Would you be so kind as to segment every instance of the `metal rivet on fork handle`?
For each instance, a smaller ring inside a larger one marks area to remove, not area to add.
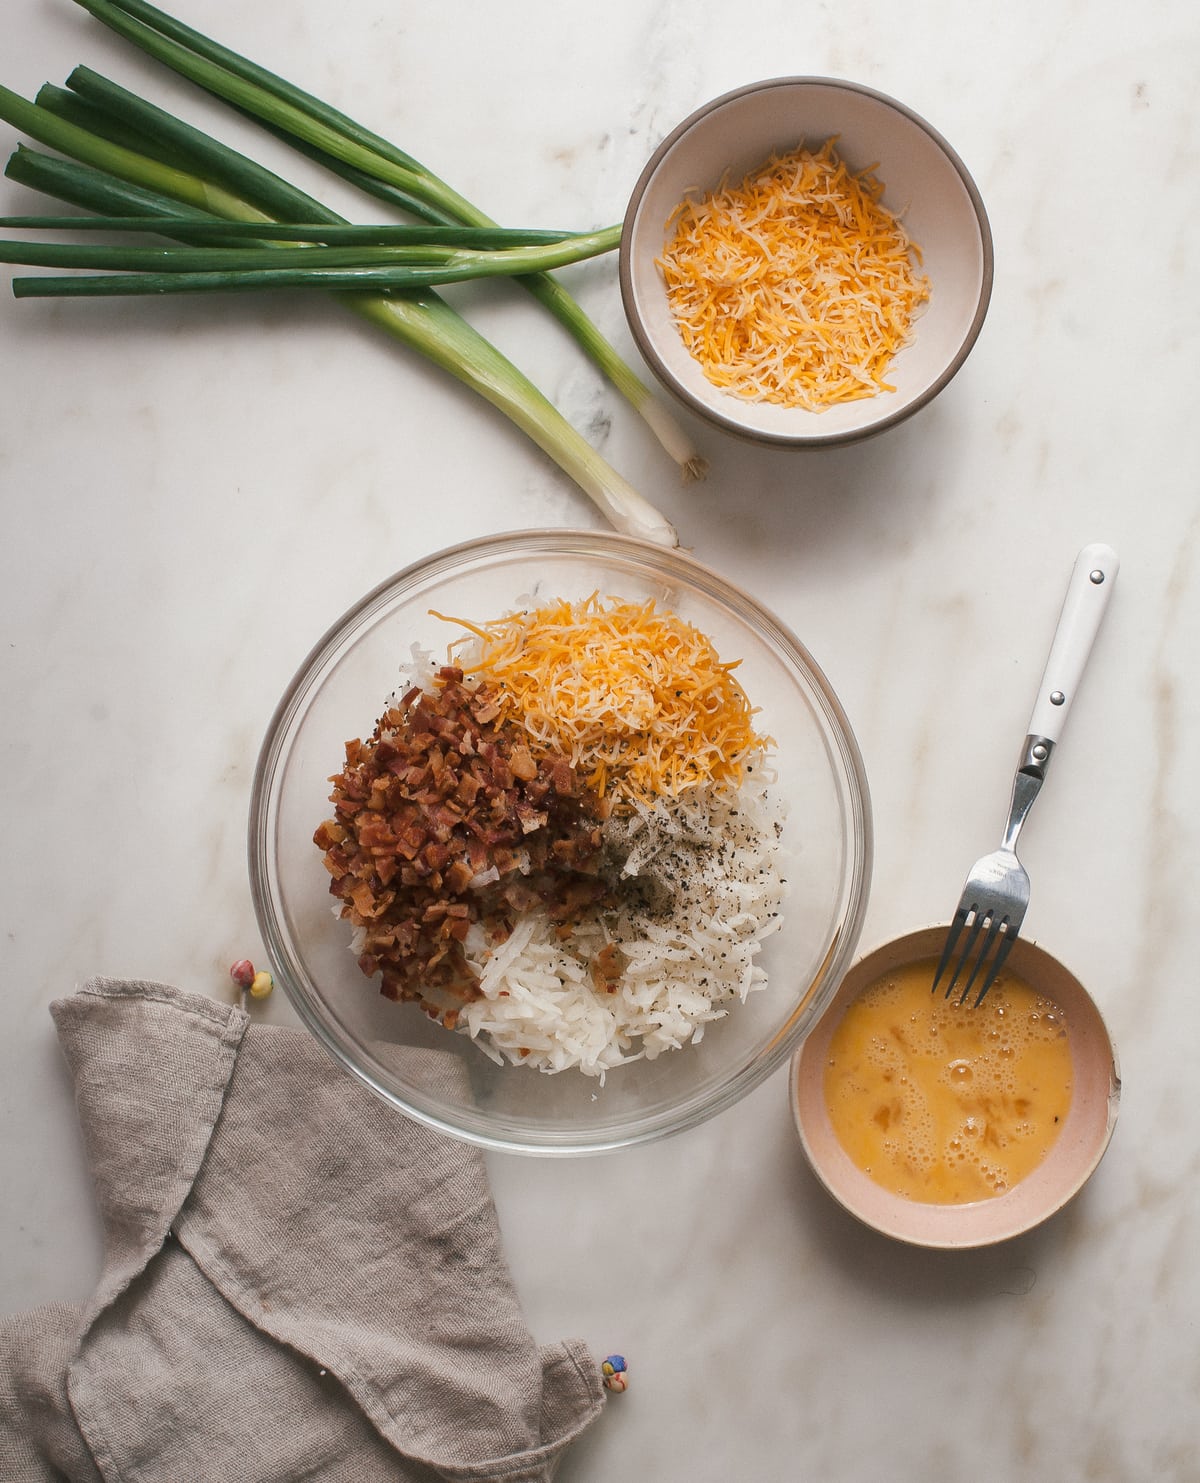
[[[1020,931],[1029,902],[1029,877],[1015,853],[1018,835],[1042,785],[1055,744],[1059,739],[1096,635],[1119,564],[1116,553],[1104,545],[1086,546],[1077,558],[1039,689],[1013,786],[1008,819],[1000,848],[977,861],[968,876],[935,973],[931,991],[936,992],[947,970],[951,969],[944,996],[949,999],[963,980],[958,1002],[962,1003],[979,983],[974,1002],[978,1007],[995,980]],[[967,936],[956,959],[955,950],[965,930]]]

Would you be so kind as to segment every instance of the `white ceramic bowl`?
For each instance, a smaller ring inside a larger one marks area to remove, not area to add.
[[[793,1059],[789,1084],[791,1108],[805,1153],[822,1184],[842,1206],[868,1226],[900,1241],[924,1247],[966,1249],[994,1244],[1034,1228],[1066,1205],[1091,1177],[1109,1145],[1119,1109],[1121,1083],[1116,1051],[1099,1010],[1081,983],[1057,959],[1033,941],[1017,938],[1005,968],[1062,1009],[1068,1029],[1072,1066],[1072,1098],[1064,1126],[1042,1163],[1005,1193],[989,1199],[957,1205],[923,1203],[892,1194],[857,1167],[840,1144],[829,1117],[822,1088],[831,1039],[850,1003],[874,980],[905,965],[938,959],[948,928],[934,925],[897,938],[860,958],[846,976],[829,1007]]]
[[[811,655],[781,622],[749,596],[683,553],[606,532],[529,531],[466,543],[418,561],[369,592],[316,643],[282,698],[262,746],[251,801],[248,860],[255,907],[272,969],[300,1016],[333,1056],[388,1102],[421,1121],[478,1144],[517,1152],[576,1154],[619,1148],[682,1131],[725,1109],[783,1065],[831,998],[855,951],[869,889],[872,839],[869,798],[861,758],[839,701]],[[742,660],[738,678],[761,712],[755,723],[774,739],[780,790],[790,812],[784,835],[790,888],[781,929],[762,944],[768,984],[706,1030],[702,1042],[609,1071],[605,1083],[576,1071],[548,1075],[524,1066],[497,1066],[468,1038],[432,1024],[415,1005],[392,1003],[360,971],[350,948],[350,928],[333,915],[328,876],[312,832],[329,815],[329,777],[342,767],[346,739],[369,734],[415,644],[440,657],[461,629],[438,619],[430,610],[481,620],[498,617],[526,599],[582,599],[594,592],[631,601],[657,600],[709,635],[724,658]]]
[[[640,352],[664,386],[694,412],[728,432],[768,444],[793,447],[829,446],[851,441],[899,423],[933,399],[959,370],[979,335],[989,303],[993,273],[992,237],[980,194],[961,160],[942,136],[908,107],[878,92],[850,82],[818,77],[784,77],[741,88],[700,108],[670,133],[646,165],[628,204],[620,250],[620,282],[626,317]],[[821,145],[835,135],[839,154],[853,170],[873,167],[885,187],[883,203],[901,214],[911,239],[920,246],[932,293],[910,345],[897,354],[888,375],[896,390],[818,412],[748,401],[714,387],[683,343],[671,314],[658,260],[664,248],[669,220],[683,198],[713,190],[727,173],[733,183],[777,152]]]

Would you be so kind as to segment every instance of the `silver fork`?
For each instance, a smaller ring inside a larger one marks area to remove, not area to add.
[[[966,975],[958,1000],[964,1002],[982,975],[974,1003],[977,1008],[994,983],[1020,931],[1029,902],[1030,878],[1015,853],[1018,835],[1041,788],[1055,745],[1060,738],[1120,565],[1116,553],[1107,546],[1094,543],[1082,549],[1076,561],[1037,696],[1013,784],[1009,814],[1000,848],[978,860],[969,873],[933,980],[932,992],[936,993],[945,973],[953,965],[944,993],[948,1000]],[[956,962],[954,951],[965,931],[966,937]]]

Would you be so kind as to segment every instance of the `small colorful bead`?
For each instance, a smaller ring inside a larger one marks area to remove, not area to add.
[[[252,997],[260,999],[266,997],[271,993],[274,986],[271,974],[265,971],[260,971],[255,974],[249,987],[249,991]]]
[[[239,988],[249,989],[255,977],[255,969],[249,959],[242,959],[235,962],[230,969],[230,975],[234,982]]]
[[[625,1392],[628,1383],[626,1358],[618,1354],[608,1356],[602,1363],[601,1367],[605,1389],[615,1392]]]

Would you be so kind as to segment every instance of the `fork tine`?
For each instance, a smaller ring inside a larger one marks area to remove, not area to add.
[[[965,1002],[988,958],[992,948],[1007,924],[1008,917],[999,918],[992,908],[985,912],[977,910],[976,925],[976,937],[981,927],[985,929],[982,942],[969,977],[963,988],[958,1003]],[[980,997],[990,985],[994,974],[989,972],[985,977],[984,987],[980,991]],[[965,966],[970,946],[964,953],[963,964]]]
[[[966,970],[981,931],[988,919],[985,911],[977,902],[967,909],[971,920],[971,926],[957,963],[953,976],[946,990],[945,997],[950,1000],[958,984],[961,976]],[[962,1003],[967,991],[965,987],[959,994],[958,1003]]]
[[[949,928],[943,950],[936,969],[931,989],[931,993],[936,993],[943,974],[951,958],[954,947],[966,923],[969,913],[968,908],[960,905]],[[948,998],[954,980],[945,992]]]
[[[1014,913],[998,917],[994,910],[989,912],[989,929],[970,979],[964,989],[960,1003],[964,1002],[981,971],[985,974],[974,1002],[974,1007],[979,1007],[996,980],[1019,933],[1024,913],[1019,907]],[[989,953],[994,945],[996,950],[989,960]]]
[[[995,982],[1016,939],[1019,930],[1006,920],[1004,931],[990,969],[974,1001],[974,1007],[978,1008],[986,995]]]

